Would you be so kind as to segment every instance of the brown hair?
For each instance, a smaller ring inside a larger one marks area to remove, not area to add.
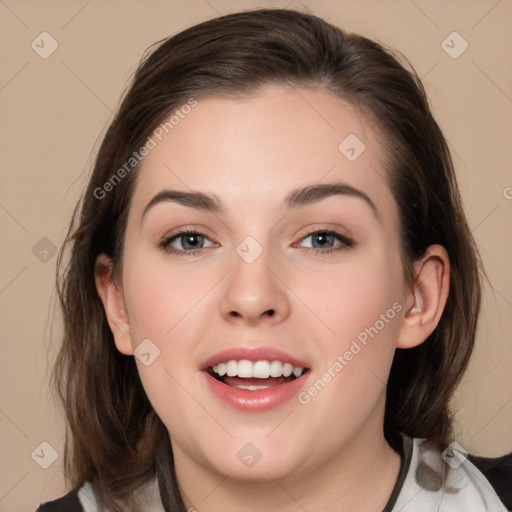
[[[120,274],[127,214],[137,172],[137,165],[106,192],[105,185],[142,145],[160,122],[187,101],[213,95],[235,97],[255,92],[268,83],[328,90],[369,114],[386,142],[386,169],[390,187],[400,211],[401,247],[405,274],[412,283],[412,264],[434,243],[445,246],[451,261],[449,298],[438,326],[425,343],[413,349],[396,351],[388,384],[384,431],[389,440],[399,431],[413,437],[429,438],[441,447],[449,442],[451,433],[450,398],[465,369],[473,347],[480,300],[480,260],[463,212],[448,146],[429,108],[424,90],[414,70],[405,68],[391,51],[360,35],[348,34],[314,16],[290,10],[276,9],[237,13],[210,20],[165,40],[143,60],[101,144],[88,187],[75,211],[66,242],[59,257],[59,294],[64,320],[64,339],[53,374],[69,423],[66,447],[66,475],[75,488],[89,480],[99,500],[114,511],[122,510],[114,500],[132,501],[136,488],[158,476],[162,500],[167,510],[184,510],[173,470],[172,451],[167,431],[150,404],[139,379],[134,359],[118,353],[94,284],[95,259],[102,252],[112,257],[114,277]]]

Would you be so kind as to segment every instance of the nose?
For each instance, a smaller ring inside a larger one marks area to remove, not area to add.
[[[235,266],[232,272],[228,275],[220,306],[221,314],[227,321],[250,325],[256,325],[261,323],[272,324],[278,324],[287,318],[290,313],[290,305],[287,287],[277,274],[269,265],[271,263],[265,252],[255,261],[248,263],[235,253]]]

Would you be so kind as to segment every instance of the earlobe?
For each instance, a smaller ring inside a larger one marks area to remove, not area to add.
[[[126,312],[122,290],[113,280],[112,275],[112,261],[106,254],[100,254],[96,260],[95,271],[95,281],[97,291],[102,301],[108,323],[113,334],[116,346],[121,353],[128,355],[133,355],[133,348],[131,340],[128,316]]]
[[[415,263],[415,281],[405,301],[405,314],[402,319],[397,341],[397,348],[411,348],[423,343],[434,330],[439,322],[448,298],[450,267],[449,257],[446,250],[441,245],[432,245],[427,250],[422,258]]]

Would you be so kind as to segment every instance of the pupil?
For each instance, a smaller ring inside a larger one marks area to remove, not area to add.
[[[313,246],[317,247],[321,247],[330,246],[332,245],[332,235],[325,233],[315,234]]]
[[[193,234],[189,235],[185,235],[183,238],[183,244],[184,249],[193,249],[198,247],[201,243],[201,239],[202,239],[201,235]]]

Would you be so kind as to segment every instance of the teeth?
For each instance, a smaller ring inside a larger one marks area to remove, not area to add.
[[[245,378],[249,378],[253,377],[253,363],[247,360],[240,360],[238,363],[238,377]]]
[[[291,364],[287,363],[283,366],[283,374],[285,377],[289,377],[293,372],[294,368]]]
[[[231,360],[224,363],[220,363],[213,366],[213,372],[220,376],[226,375],[230,377],[251,378],[255,378],[266,379],[270,377],[288,377],[293,374],[297,378],[302,375],[304,368],[300,367],[295,367],[288,363],[283,363],[280,361],[268,361],[264,360],[253,362],[246,360]],[[251,389],[255,386],[244,387],[238,386],[242,389]],[[263,389],[263,387],[258,386],[254,389]]]
[[[270,375],[270,365],[268,361],[257,361],[257,362],[253,364],[252,372],[252,376],[256,378],[267,379]]]
[[[303,368],[299,367],[294,367],[293,369],[293,373],[296,378],[300,377],[303,371]]]
[[[283,367],[282,363],[279,361],[273,361],[270,365],[270,376],[273,377],[279,377],[282,375]]]
[[[237,376],[238,370],[238,364],[236,361],[232,360],[226,363],[226,372],[228,376],[232,377]]]

